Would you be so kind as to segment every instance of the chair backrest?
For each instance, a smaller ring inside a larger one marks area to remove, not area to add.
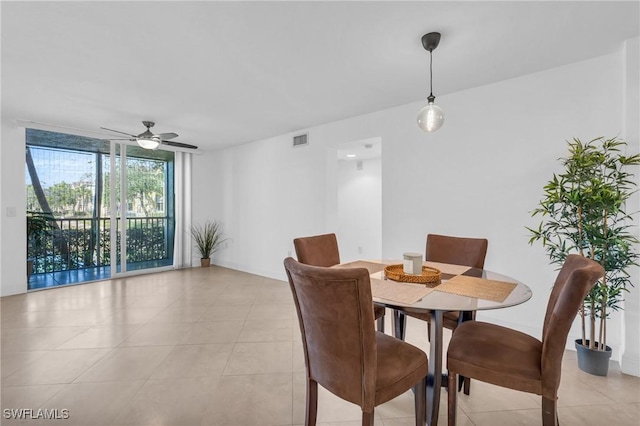
[[[601,265],[594,261],[576,254],[572,254],[567,257],[556,279],[548,303],[543,328],[541,361],[543,396],[554,399],[560,382],[561,364],[569,331],[585,297],[598,280],[604,276],[604,270]]]
[[[314,236],[304,237],[294,239],[294,245],[298,261],[304,264],[310,265],[327,267],[339,264],[340,260],[339,252],[336,235],[333,233]]]
[[[460,265],[483,269],[488,245],[487,239],[457,237],[433,234],[428,234],[427,238],[425,260],[429,261]]]
[[[331,392],[344,399],[361,406],[374,407],[377,355],[372,297],[368,270],[361,268],[335,269],[302,264],[289,257],[284,262],[291,290],[293,294],[303,341],[306,368],[309,378],[315,381]]]

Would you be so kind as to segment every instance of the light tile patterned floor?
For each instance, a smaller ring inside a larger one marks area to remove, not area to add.
[[[3,298],[1,302],[1,424],[113,425],[216,425],[279,426],[304,424],[304,366],[299,330],[292,300],[287,283],[223,268],[211,267],[161,273],[60,288]],[[637,425],[640,417],[640,378],[621,374],[614,366],[607,378],[591,376],[577,370],[574,352],[566,352],[559,401],[561,423],[565,426],[609,424],[618,426]],[[540,401],[538,397],[473,381],[471,396],[459,396],[459,425],[540,425]],[[325,426],[355,426],[360,424],[360,409],[320,389],[318,424]],[[413,426],[413,398],[410,392],[376,408],[376,426]],[[4,419],[5,409],[68,409],[69,419],[21,421]],[[428,350],[424,323],[409,318],[407,341]],[[442,396],[440,424],[446,424],[446,395]]]

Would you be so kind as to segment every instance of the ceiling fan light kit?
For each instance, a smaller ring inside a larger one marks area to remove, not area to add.
[[[100,128],[106,130],[128,136],[127,138],[111,139],[112,140],[125,140],[134,141],[143,148],[152,150],[158,148],[161,144],[183,148],[193,149],[197,149],[197,146],[179,142],[171,141],[167,140],[178,137],[178,134],[172,132],[170,133],[165,133],[155,134],[149,130],[156,124],[151,121],[142,121],[142,124],[147,128],[146,131],[138,135],[135,135],[120,131],[103,127]]]
[[[439,45],[441,34],[437,32],[431,32],[426,34],[422,38],[422,44],[425,50],[429,51],[430,57],[430,94],[427,99],[428,100],[428,104],[420,110],[417,119],[418,125],[424,132],[435,132],[444,124],[444,114],[441,108],[434,104],[435,98],[432,87],[433,76],[432,67],[432,53]]]
[[[143,148],[152,150],[157,149],[160,144],[160,140],[151,138],[150,139],[142,138],[136,138],[136,143]]]

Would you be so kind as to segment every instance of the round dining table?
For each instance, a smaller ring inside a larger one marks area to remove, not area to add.
[[[431,426],[436,426],[438,421],[441,387],[447,383],[442,374],[443,332],[443,316],[445,312],[460,311],[468,318],[473,311],[500,309],[514,306],[525,302],[532,297],[532,291],[527,285],[511,277],[493,271],[456,265],[439,264],[432,262],[423,262],[423,266],[435,268],[441,271],[443,290],[448,281],[480,284],[486,290],[510,283],[508,295],[502,300],[492,299],[484,299],[482,295],[474,295],[472,291],[467,295],[438,290],[440,285],[425,289],[424,294],[419,300],[404,300],[396,295],[402,291],[402,287],[396,287],[397,282],[385,278],[384,269],[386,265],[403,263],[397,260],[364,260],[340,264],[339,267],[363,267],[369,269],[374,303],[394,310],[394,336],[403,335],[405,316],[401,313],[408,311],[419,313],[430,313],[431,317],[430,326],[429,369],[427,385],[427,423]],[[415,286],[416,284],[399,283],[402,285]]]

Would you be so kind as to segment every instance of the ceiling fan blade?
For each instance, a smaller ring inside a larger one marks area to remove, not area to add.
[[[193,149],[197,149],[198,148],[197,146],[184,143],[177,142],[171,141],[161,140],[162,144],[164,144],[177,147]]]
[[[134,135],[127,133],[116,130],[111,129],[103,127],[99,127],[102,129],[118,133],[122,134],[135,138],[138,136]]]
[[[178,134],[172,132],[170,133],[163,133],[155,135],[161,139],[165,140],[168,139],[172,139],[178,137]]]

